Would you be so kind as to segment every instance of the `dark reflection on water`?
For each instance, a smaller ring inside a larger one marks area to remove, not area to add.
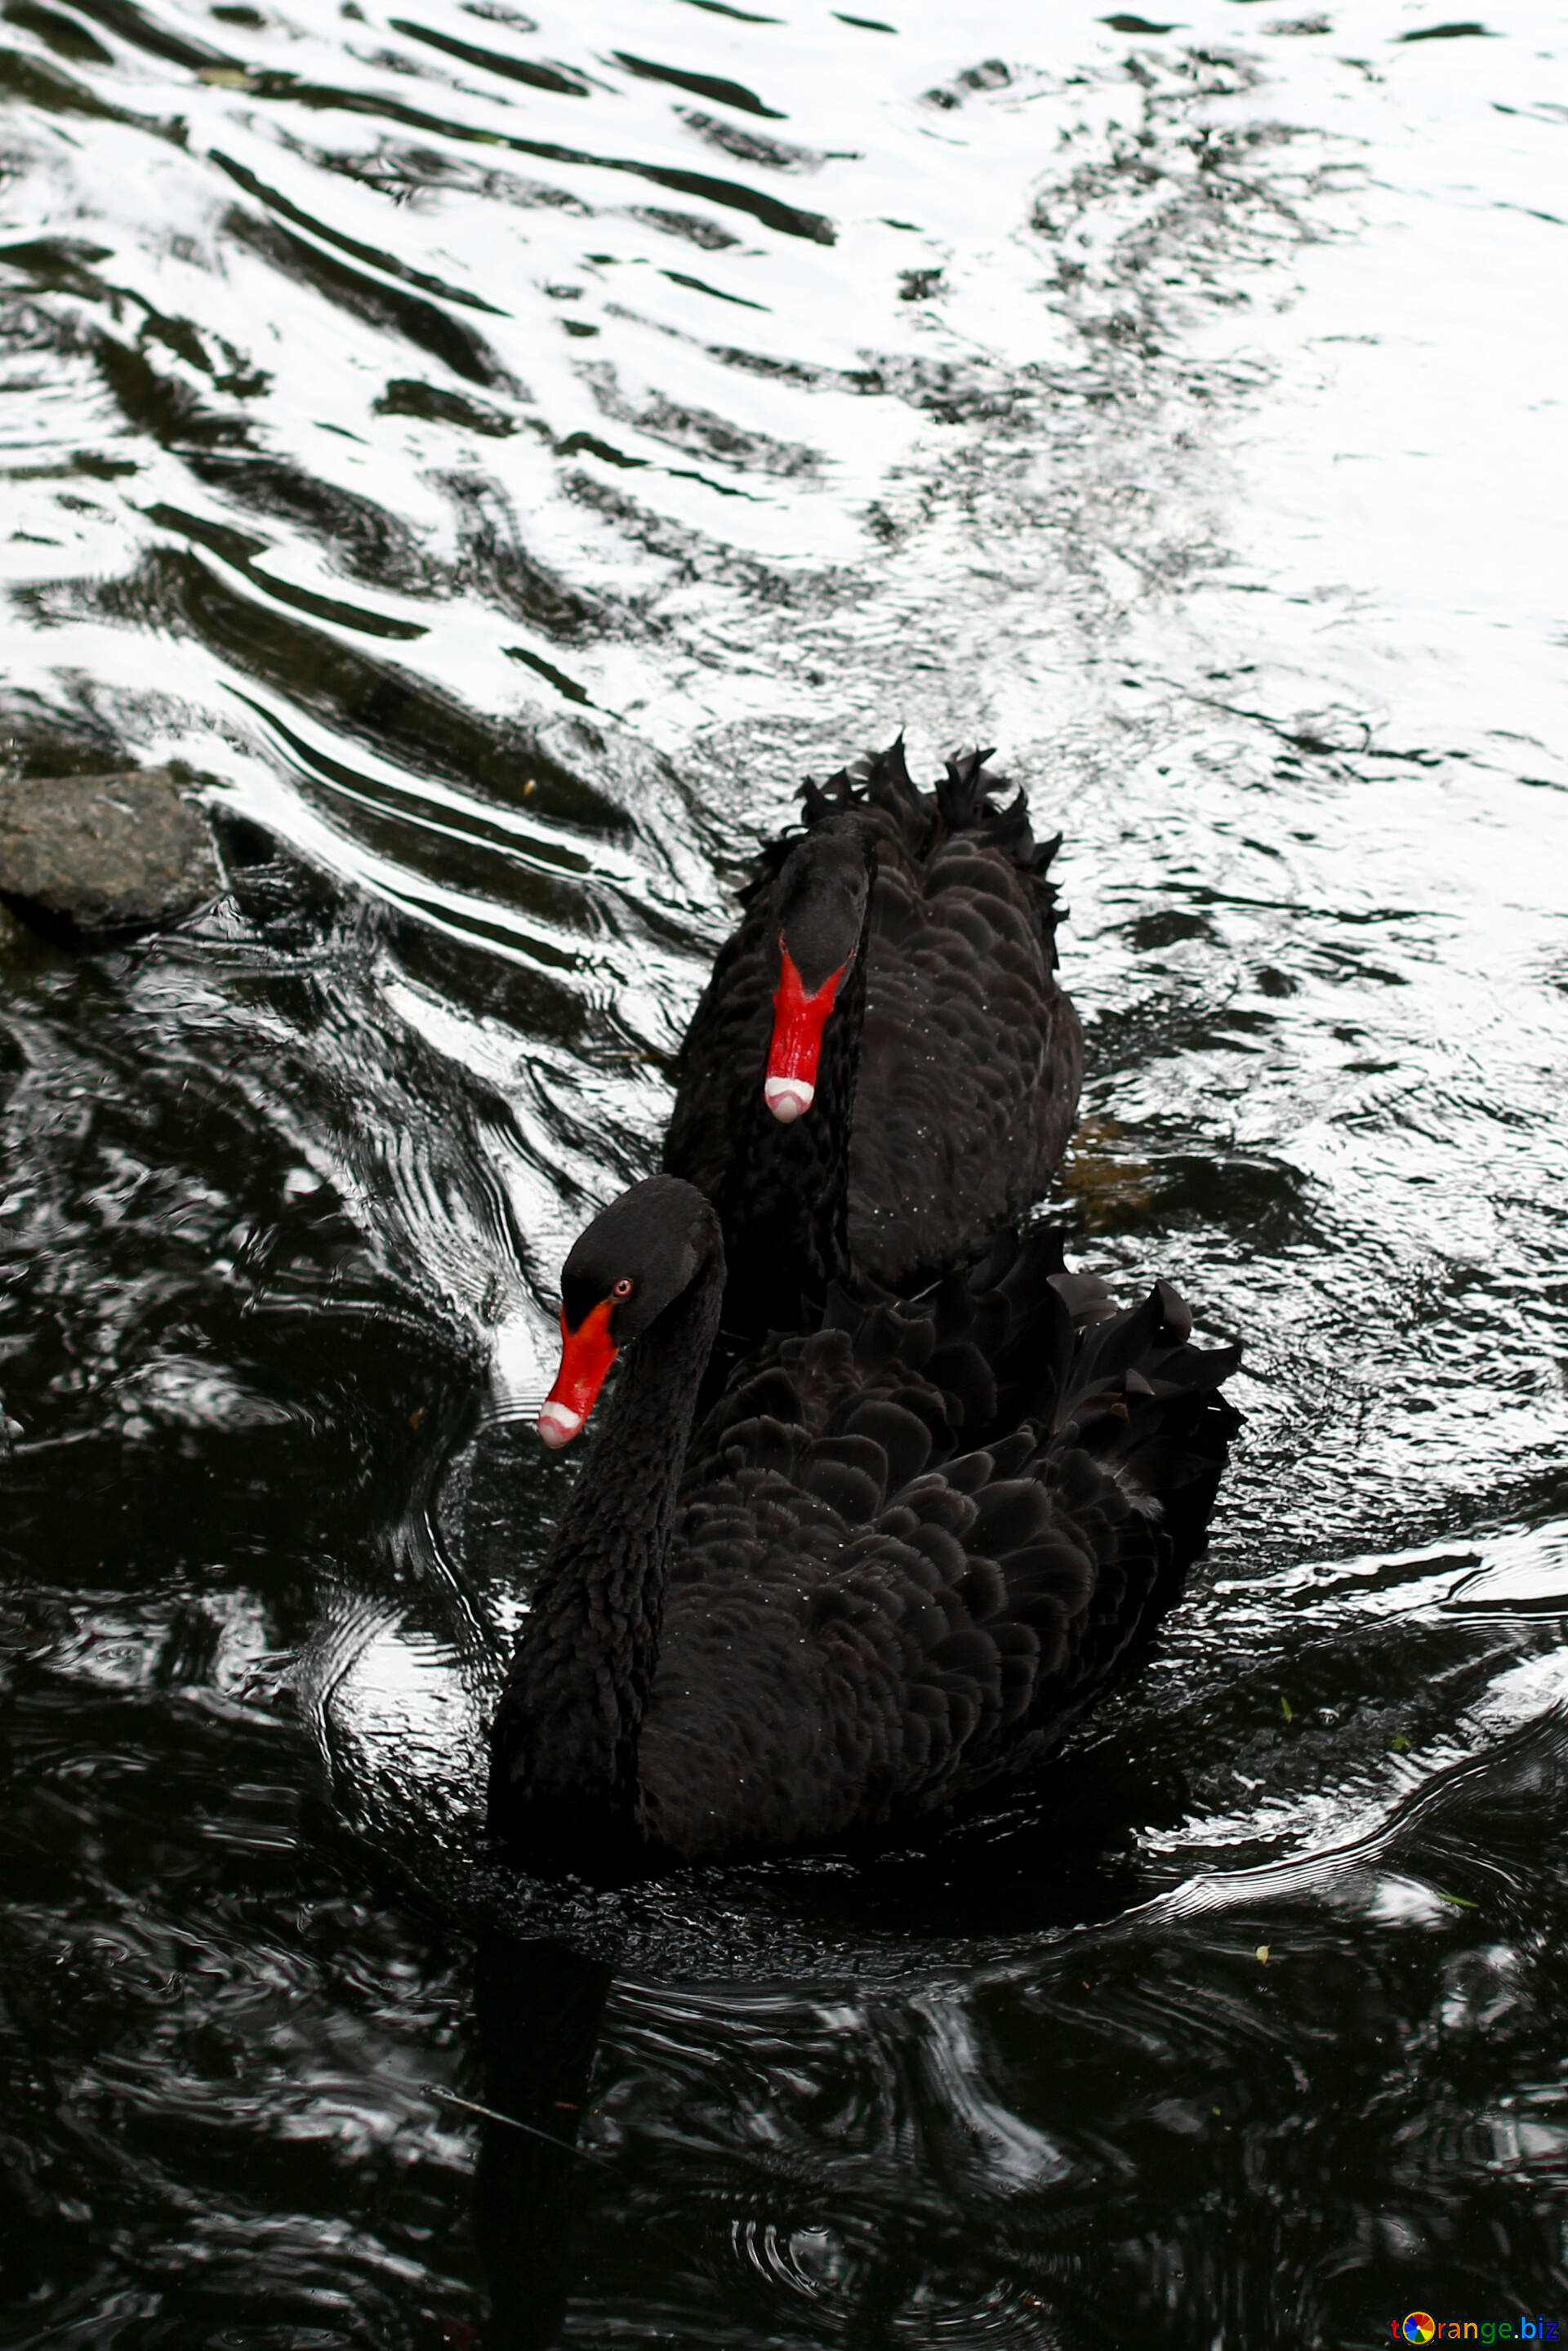
[[[6,0],[0,26],[0,758],[39,775],[179,758],[218,812],[231,893],[168,937],[85,961],[0,932],[0,1384],[15,1426],[1,1518],[0,2342],[68,2346],[535,2344],[1089,2346],[1372,2343],[1409,2308],[1475,2320],[1564,2312],[1568,1511],[1563,1468],[1566,813],[1559,580],[1563,27],[1536,0],[1471,28],[1402,0],[1294,13],[1208,0],[1175,25],[994,6],[888,18],[622,0],[539,20],[494,0],[376,10]],[[497,1881],[475,1834],[481,1725],[565,1478],[519,1418],[543,1379],[555,1269],[586,1207],[653,1164],[675,1044],[750,846],[787,813],[793,781],[904,726],[919,770],[961,740],[995,740],[1066,842],[1067,975],[1090,1028],[1092,1084],[1061,1196],[1082,1255],[1130,1290],[1158,1264],[1247,1347],[1247,1432],[1197,1586],[1149,1667],[1044,1782],[996,1818],[883,1863],[714,1872],[608,1900]]]

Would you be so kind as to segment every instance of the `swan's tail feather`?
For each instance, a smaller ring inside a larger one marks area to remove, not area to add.
[[[1047,871],[1062,843],[1060,832],[1044,841],[1037,841],[1029,822],[1028,795],[1021,786],[1004,806],[999,797],[1010,788],[1010,778],[985,764],[995,755],[991,750],[960,752],[946,758],[945,774],[930,794],[919,791],[909,776],[902,734],[884,750],[862,755],[821,784],[809,778],[800,790],[806,830],[830,814],[848,810],[877,810],[892,821],[905,850],[914,857],[927,857],[944,840],[966,835],[1008,857],[1038,887],[1040,920],[1051,929],[1063,917]]]
[[[1218,1391],[1240,1362],[1239,1344],[1203,1349],[1193,1344],[1191,1310],[1168,1283],[1161,1280],[1137,1308],[1115,1314],[1086,1332],[1068,1382],[1059,1396],[1055,1429],[1058,1443],[1078,1445],[1157,1514],[1172,1541],[1176,1583],[1202,1551],[1218,1489],[1241,1416]]]
[[[1025,1235],[1004,1229],[974,1268],[952,1273],[920,1298],[910,1301],[833,1288],[821,1330],[809,1337],[779,1338],[705,1426],[703,1446],[718,1442],[730,1424],[766,1411],[788,1418],[790,1397],[821,1436],[843,1434],[870,1390],[895,1399],[925,1424],[942,1458],[979,1447],[1009,1464],[1002,1475],[1086,1456],[1165,1527],[1172,1544],[1173,1593],[1202,1543],[1239,1416],[1218,1391],[1239,1360],[1239,1347],[1195,1345],[1192,1311],[1170,1283],[1160,1280],[1138,1306],[1120,1309],[1098,1277],[1065,1269],[1061,1228],[1042,1226]]]
[[[920,862],[947,841],[968,839],[1008,858],[1030,884],[1034,920],[1054,952],[1055,933],[1068,913],[1048,872],[1061,844],[1061,833],[1037,841],[1030,826],[1027,794],[1021,786],[1004,807],[996,796],[1009,788],[1009,778],[984,766],[993,753],[969,752],[953,755],[933,793],[921,792],[909,777],[902,734],[884,750],[862,756],[821,783],[809,777],[800,787],[801,821],[762,848],[755,872],[738,893],[739,903],[749,909],[771,887],[784,862],[800,839],[830,815],[859,811],[881,820],[908,856]]]
[[[1138,1306],[1121,1310],[1098,1277],[1065,1269],[1061,1229],[1044,1226],[1025,1236],[1004,1232],[969,1273],[947,1276],[927,1301],[936,1343],[923,1373],[942,1393],[961,1442],[994,1448],[1007,1432],[1028,1425],[1033,1453],[1084,1451],[1157,1515],[1172,1538],[1177,1576],[1199,1552],[1239,1415],[1218,1392],[1239,1361],[1239,1347],[1194,1345],[1192,1310],[1169,1282],[1160,1280]]]
[[[875,810],[890,821],[904,849],[914,857],[923,856],[929,846],[936,813],[936,801],[917,789],[908,773],[902,732],[885,750],[864,754],[842,768],[821,787],[810,782],[801,789],[809,824],[831,810]]]
[[[950,756],[946,762],[946,776],[936,786],[936,803],[945,824],[954,831],[977,829],[984,821],[996,820],[1001,813],[990,799],[991,792],[1005,789],[1010,779],[1000,774],[988,773],[986,763],[995,756],[994,749],[974,750]],[[1019,809],[1024,799],[1021,791],[1009,813]]]

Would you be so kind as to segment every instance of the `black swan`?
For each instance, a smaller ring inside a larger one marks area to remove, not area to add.
[[[756,1343],[770,1330],[810,1326],[797,1297],[820,1311],[829,1280],[847,1273],[894,1290],[914,1289],[974,1256],[1046,1191],[1074,1122],[1082,1071],[1081,1024],[1055,977],[1058,905],[1046,872],[1059,841],[1034,842],[1021,792],[1004,809],[992,797],[1005,784],[977,751],[952,759],[932,795],[911,784],[900,741],[803,794],[805,830],[769,845],[686,1033],[663,1166],[710,1195],[722,1217],[730,1271],[722,1327],[735,1348]]]
[[[924,1301],[852,1303],[839,1292],[819,1331],[777,1340],[692,1435],[694,1407],[719,1314],[726,1270],[718,1218],[706,1197],[683,1181],[655,1176],[614,1201],[574,1244],[562,1274],[562,1364],[539,1426],[557,1444],[582,1427],[618,1351],[628,1353],[552,1541],[492,1729],[491,1825],[524,1866],[610,1878],[653,1866],[897,1836],[1027,1769],[1054,1745],[1140,1649],[1197,1554],[1237,1416],[1217,1393],[1237,1351],[1192,1347],[1188,1310],[1163,1282],[1135,1311],[1116,1311],[1098,1280],[1062,1270],[1059,1235],[1001,1236],[982,1265],[949,1276]]]

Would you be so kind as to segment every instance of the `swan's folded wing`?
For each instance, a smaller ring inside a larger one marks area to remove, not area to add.
[[[1054,977],[1059,908],[1048,869],[1059,842],[1034,841],[1022,792],[1001,805],[1006,781],[973,752],[956,758],[934,794],[921,793],[909,779],[901,740],[803,792],[805,829],[850,812],[875,842],[877,871],[867,951],[867,996],[851,1158],[850,1255],[857,1274],[906,1287],[974,1254],[992,1232],[1043,1196],[1072,1127],[1083,1068],[1081,1026]],[[772,881],[800,835],[790,833],[766,847],[682,1046],[676,1098],[662,1165],[714,1196],[744,1132],[766,1059],[778,964],[770,915]]]
[[[1055,978],[1058,905],[1046,872],[1058,842],[1035,843],[1021,793],[1004,810],[992,796],[1006,785],[970,753],[954,761],[935,797],[937,815],[919,852],[880,843],[867,1003],[851,1159],[851,1256],[858,1270],[876,1280],[904,1285],[971,1256],[998,1228],[1043,1196],[1073,1126],[1083,1066],[1081,1024]],[[900,746],[868,765],[862,789],[873,804],[907,788]]]
[[[768,1467],[750,1461],[685,1512],[680,1563],[668,1587],[662,1655],[643,1725],[640,1767],[653,1841],[684,1856],[836,1842],[909,1825],[1042,1756],[1099,1691],[1140,1629],[1170,1550],[1155,1521],[1081,1450],[1031,1461],[1032,1476],[998,1479],[990,1454],[963,1455],[887,1492],[871,1437],[815,1439],[775,1423],[764,1433]],[[897,1427],[894,1447],[916,1442]]]
[[[685,1857],[894,1834],[1036,1763],[1145,1647],[1200,1545],[1236,1416],[1216,1391],[1234,1353],[1193,1348],[1190,1314],[1164,1284],[1137,1310],[1116,1313],[1099,1285],[1064,1275],[1052,1235],[1000,1248],[989,1264],[915,1308],[838,1306],[828,1328],[777,1344],[768,1361],[727,1396],[702,1431],[669,1577],[661,1657],[643,1726],[640,1767],[653,1842]],[[975,1446],[968,1431],[998,1388],[977,1331],[1005,1367],[1004,1394],[1031,1393],[1039,1416]],[[986,1397],[953,1394],[971,1353],[987,1374]]]

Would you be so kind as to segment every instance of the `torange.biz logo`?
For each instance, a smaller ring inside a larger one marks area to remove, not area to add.
[[[1393,2338],[1422,2346],[1435,2342],[1467,2341],[1485,2346],[1520,2342],[1550,2342],[1559,2339],[1558,2322],[1541,2316],[1497,2321],[1473,2321],[1440,2320],[1425,2312],[1416,2311],[1389,2323]]]

